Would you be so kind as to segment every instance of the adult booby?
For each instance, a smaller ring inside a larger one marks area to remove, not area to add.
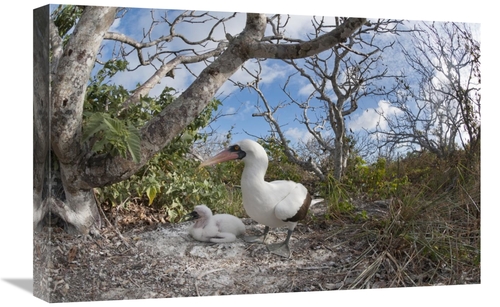
[[[243,199],[243,205],[247,213],[252,219],[261,224],[265,225],[264,234],[254,237],[246,237],[244,241],[253,242],[259,240],[261,236],[264,243],[270,228],[281,227],[287,227],[288,231],[286,239],[280,243],[271,244],[267,245],[268,250],[273,253],[285,257],[290,257],[289,241],[292,233],[298,222],[306,217],[309,206],[323,200],[313,200],[308,191],[302,184],[287,180],[280,180],[269,182],[264,180],[268,165],[268,157],[263,147],[253,140],[245,139],[233,145],[200,164],[201,167],[219,163],[231,160],[241,159],[245,164],[241,179],[241,187]]]
[[[239,218],[229,214],[219,214],[213,215],[211,210],[205,205],[197,205],[194,209],[188,216],[188,220],[195,220],[195,222],[189,229],[190,236],[199,241],[217,243],[233,242],[238,237],[245,233],[245,226]]]

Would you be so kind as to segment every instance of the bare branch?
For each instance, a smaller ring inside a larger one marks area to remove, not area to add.
[[[440,157],[446,156],[457,149],[457,141],[461,142],[464,149],[467,142],[476,140],[479,136],[480,116],[480,79],[475,74],[475,55],[479,56],[479,49],[471,53],[466,46],[474,46],[474,40],[470,40],[470,30],[463,25],[444,23],[439,25],[435,23],[429,24],[423,23],[416,26],[416,31],[412,33],[412,44],[409,48],[400,43],[407,62],[419,79],[418,86],[411,86],[404,76],[396,78],[397,90],[391,98],[393,105],[400,110],[400,115],[396,117],[384,117],[389,125],[389,131],[375,131],[385,137],[379,146],[408,144],[433,153]],[[469,33],[465,35],[465,41],[461,41],[462,33]],[[464,138],[462,130],[467,133],[467,138]]]
[[[226,44],[220,44],[217,49],[205,53],[201,55],[189,56],[179,56],[172,60],[162,65],[150,78],[134,91],[134,93],[124,102],[120,113],[127,109],[131,104],[136,104],[140,102],[141,97],[147,95],[154,86],[159,83],[162,78],[170,72],[172,72],[179,64],[183,64],[200,62],[209,58],[217,56],[221,54],[226,48]]]
[[[349,18],[343,23],[331,31],[309,41],[291,44],[272,44],[255,41],[249,45],[249,53],[250,57],[257,58],[292,59],[297,59],[311,56],[329,49],[335,45],[347,41],[348,38],[365,23],[366,19],[364,18]]]
[[[269,124],[273,132],[276,133],[284,149],[284,153],[291,162],[296,164],[307,170],[314,172],[322,181],[326,177],[313,161],[304,161],[298,158],[295,152],[289,145],[289,143],[280,125],[274,116],[277,110],[284,107],[281,103],[273,108],[270,104],[261,90],[260,91],[259,84],[261,79],[260,74],[262,73],[262,69],[260,61],[258,61],[258,65],[259,69],[256,73],[252,73],[245,68],[244,68],[248,73],[254,77],[254,82],[246,84],[247,85],[240,84],[240,86],[250,88],[257,93],[264,106],[264,110],[251,115],[255,117],[263,117]]]

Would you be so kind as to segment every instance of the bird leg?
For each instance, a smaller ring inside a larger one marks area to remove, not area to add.
[[[268,245],[267,246],[268,251],[274,254],[287,258],[289,258],[291,254],[289,247],[289,241],[293,230],[288,230],[288,233],[286,238],[283,242],[279,243],[270,244]]]
[[[267,226],[266,225],[264,231],[262,234],[254,236],[246,236],[243,238],[245,242],[252,243],[256,242],[261,241],[260,243],[264,243],[266,238],[269,231],[269,227]]]

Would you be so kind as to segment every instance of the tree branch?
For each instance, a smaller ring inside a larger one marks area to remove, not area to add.
[[[333,46],[344,42],[360,28],[366,22],[366,18],[349,18],[338,27],[327,33],[309,41],[292,44],[272,44],[255,41],[249,45],[249,56],[253,58],[293,59],[309,57],[329,49]]]

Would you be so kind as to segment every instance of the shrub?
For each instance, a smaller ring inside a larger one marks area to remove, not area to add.
[[[188,157],[192,145],[195,141],[202,140],[207,136],[198,132],[200,128],[205,127],[209,122],[212,112],[218,108],[220,101],[214,99],[201,114],[177,137],[135,174],[125,181],[95,190],[101,202],[108,202],[111,206],[126,205],[130,202],[152,206],[165,210],[167,218],[171,222],[176,221],[196,205],[203,203],[223,203],[227,197],[227,190],[225,186],[212,180],[207,173],[197,170],[197,162]],[[165,88],[158,98],[142,97],[140,104],[130,106],[126,109],[121,109],[124,101],[129,97],[130,93],[121,86],[109,85],[108,82],[116,73],[125,69],[126,63],[122,61],[109,61],[95,74],[90,83],[84,107],[83,139],[92,148],[95,153],[107,153],[111,155],[129,156],[137,162],[140,151],[140,137],[139,130],[145,123],[174,100],[173,89]]]
[[[383,158],[379,158],[376,162],[369,166],[362,158],[358,156],[351,163],[344,177],[344,184],[348,187],[347,189],[358,196],[362,196],[372,200],[387,199],[393,197],[409,184],[408,177],[400,172],[394,172],[390,170],[390,164]]]

